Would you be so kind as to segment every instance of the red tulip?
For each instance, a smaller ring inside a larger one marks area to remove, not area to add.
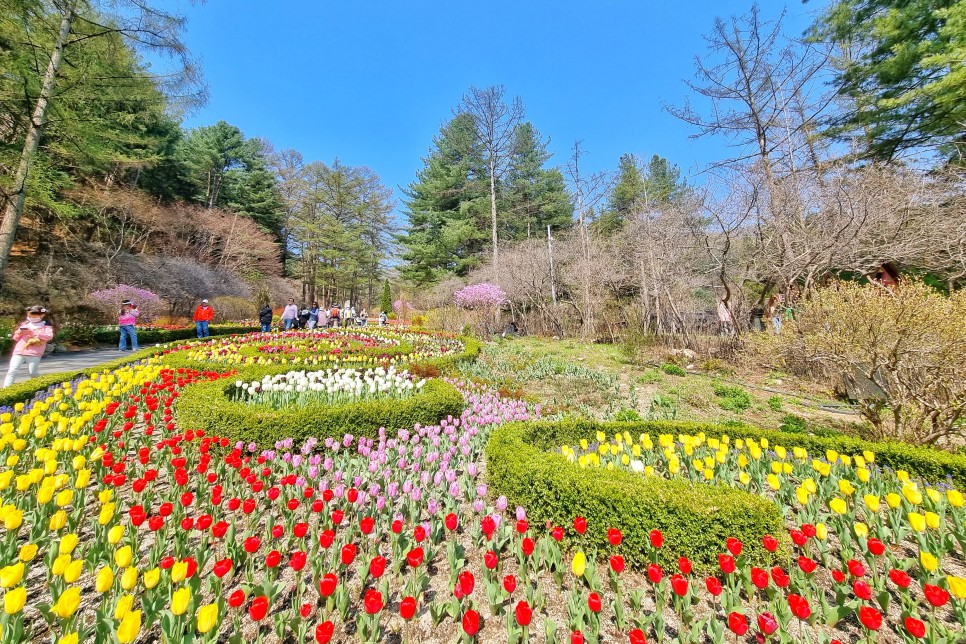
[[[320,546],[325,549],[327,549],[332,545],[335,536],[335,532],[331,529],[327,529],[320,534],[319,539]]]
[[[660,566],[655,563],[651,563],[647,568],[647,573],[648,577],[653,584],[658,584],[662,581],[663,577],[663,572]]]
[[[449,513],[445,518],[444,522],[447,529],[451,531],[456,531],[458,524],[458,517],[453,513]]]
[[[722,593],[723,588],[721,582],[715,577],[708,577],[705,582],[706,584],[706,588],[710,594],[716,597]]]
[[[585,638],[580,630],[575,630],[577,631],[572,632],[570,640],[572,644],[585,644]]]
[[[573,524],[574,530],[579,534],[585,534],[587,527],[587,522],[585,518],[581,517],[575,517]]]
[[[735,562],[732,556],[724,554],[719,554],[719,566],[722,571],[726,574],[730,574],[734,572],[736,568]]]
[[[472,573],[468,571],[462,571],[458,577],[458,586],[463,596],[469,596],[473,591],[475,583],[475,579]]]
[[[768,573],[761,568],[753,567],[751,570],[751,580],[753,585],[759,589],[763,589],[767,588],[769,581]]]
[[[462,622],[462,626],[464,631],[468,636],[473,637],[478,633],[480,625],[480,618],[478,613],[474,610],[469,610],[463,615]]]
[[[270,568],[274,568],[278,566],[281,558],[281,554],[276,550],[271,550],[266,557],[266,566]]]
[[[240,588],[229,595],[228,602],[231,607],[236,608],[240,607],[245,602],[246,598],[245,592]]]
[[[801,547],[807,543],[809,538],[804,533],[800,531],[792,528],[789,532],[792,541],[796,546]]]
[[[633,629],[629,634],[629,638],[630,644],[646,644],[646,637],[643,631],[639,629]]]
[[[305,566],[307,562],[307,554],[303,551],[296,551],[291,555],[290,564],[291,568],[297,572],[301,571]]]
[[[588,608],[594,613],[599,613],[602,608],[602,600],[600,595],[595,592],[591,592],[588,597]]]
[[[664,542],[664,538],[662,532],[654,528],[649,534],[649,539],[652,547],[658,549],[662,547]]]
[[[481,519],[481,530],[488,540],[490,540],[496,528],[495,520],[491,516],[487,515]]]
[[[293,527],[293,534],[298,538],[303,538],[307,534],[308,530],[308,524],[304,522],[298,522]]]
[[[831,574],[835,582],[840,584],[844,582],[846,578],[845,573],[840,570],[833,570]]]
[[[800,568],[804,573],[809,574],[813,573],[817,567],[817,563],[813,560],[809,558],[801,555],[798,559],[798,564]]]
[[[320,644],[327,644],[331,639],[334,632],[334,624],[330,621],[326,621],[316,627],[315,634],[316,641]]]
[[[348,566],[352,563],[356,555],[357,549],[355,544],[350,543],[346,544],[342,547],[340,555],[342,564]]]
[[[687,557],[681,556],[678,561],[678,567],[681,574],[686,575],[690,574],[692,571],[692,563]]]
[[[860,621],[866,629],[873,631],[878,631],[882,624],[882,614],[875,608],[868,606],[862,606],[859,610],[859,617]]]
[[[731,612],[728,617],[728,628],[739,637],[744,635],[748,630],[748,621],[746,616],[740,613],[735,612]]]
[[[872,596],[872,589],[869,584],[861,580],[856,580],[853,584],[853,593],[859,598],[866,601],[870,600]]]
[[[878,539],[874,538],[869,538],[867,542],[867,548],[872,556],[881,556],[885,550],[885,546],[883,542]]]
[[[621,544],[622,538],[622,534],[620,530],[616,528],[609,528],[607,534],[607,538],[609,542],[612,546],[617,546]]]
[[[796,594],[790,594],[788,597],[788,603],[794,615],[800,620],[807,620],[811,613],[811,609],[808,600],[801,596]]]
[[[778,540],[774,537],[770,535],[765,535],[762,540],[763,546],[767,551],[772,552],[776,552],[779,544]]]
[[[817,533],[817,530],[815,526],[811,524],[803,524],[801,527],[802,532],[809,538],[815,537]]]
[[[307,619],[312,612],[313,606],[311,603],[305,602],[307,603],[303,603],[299,610],[299,614],[303,619]]]
[[[417,607],[415,598],[407,595],[400,603],[400,614],[403,619],[408,621],[414,616]]]
[[[907,616],[904,621],[904,626],[909,634],[918,639],[925,637],[926,629],[924,622],[911,616]]]
[[[896,569],[892,569],[889,573],[890,578],[898,587],[905,589],[909,587],[912,581],[910,576],[903,571]]]
[[[360,521],[360,528],[361,532],[365,535],[369,535],[373,531],[374,527],[374,518],[366,516],[368,517],[363,517]]]
[[[772,580],[774,581],[775,585],[781,588],[787,588],[790,582],[790,578],[780,567],[776,566],[771,571]]]
[[[410,567],[415,568],[419,567],[422,563],[424,558],[424,552],[422,547],[417,547],[410,551],[407,555],[407,562]]]
[[[495,569],[498,564],[498,558],[495,552],[491,550],[484,553],[484,563],[487,569]]]
[[[674,593],[679,596],[684,596],[688,593],[689,581],[679,574],[674,574],[671,579],[671,586]]]
[[[515,617],[518,624],[525,627],[530,624],[532,617],[532,609],[526,601],[520,600],[515,607]]]
[[[332,512],[331,516],[333,524],[337,526],[343,522],[344,518],[344,513],[341,509],[337,509]]]
[[[159,516],[152,516],[148,521],[149,530],[157,532],[164,526],[164,521],[163,517]]]
[[[335,574],[331,573],[327,573],[320,582],[320,595],[326,598],[331,596],[334,592],[338,584],[338,580]]]
[[[558,542],[562,540],[564,536],[564,532],[563,528],[559,526],[555,526],[551,531],[551,535],[554,540]]]
[[[935,607],[942,607],[949,601],[950,595],[945,589],[931,584],[924,584],[923,589],[924,595],[930,604]]]
[[[216,577],[221,578],[225,576],[231,570],[233,563],[230,558],[226,558],[215,563],[213,571]]]
[[[521,549],[524,555],[528,557],[532,555],[535,545],[534,541],[529,537],[524,537],[521,542]]]
[[[779,624],[772,614],[768,612],[764,612],[759,615],[757,620],[759,628],[765,636],[771,636],[778,628]]]
[[[854,559],[852,559],[847,562],[847,567],[851,576],[855,577],[863,577],[866,573],[864,565],[860,562]]]
[[[377,556],[371,560],[369,568],[370,575],[374,578],[378,579],[384,574],[387,563],[385,557]]]
[[[503,580],[503,586],[505,590],[508,594],[512,594],[517,586],[517,581],[514,575],[506,575]]]
[[[260,547],[260,539],[256,536],[252,536],[244,540],[243,547],[247,553],[251,554],[257,551]]]
[[[528,529],[528,522],[524,519],[522,519],[517,521],[516,525],[516,529],[517,533],[522,534],[526,533]]]
[[[249,608],[249,615],[253,621],[259,621],[264,618],[267,613],[269,606],[268,598],[263,595],[255,598],[252,602]]]
[[[373,589],[370,589],[366,591],[364,598],[364,608],[367,614],[372,615],[381,611],[383,607],[383,598],[381,592]]]
[[[426,532],[425,528],[421,525],[417,525],[414,529],[414,539],[418,544],[425,540],[426,536]]]
[[[609,560],[610,566],[613,571],[619,574],[625,570],[625,563],[624,558],[620,555],[612,555]]]

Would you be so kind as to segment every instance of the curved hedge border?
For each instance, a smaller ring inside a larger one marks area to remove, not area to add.
[[[954,484],[961,489],[966,487],[966,456],[949,452],[936,448],[922,447],[900,442],[874,442],[842,434],[827,434],[793,433],[770,430],[744,425],[732,426],[684,421],[644,421],[608,424],[608,432],[627,431],[636,436],[641,433],[662,434],[684,434],[695,435],[703,432],[706,436],[716,438],[726,435],[733,439],[742,438],[760,440],[767,439],[770,447],[781,446],[786,448],[801,447],[807,450],[812,457],[822,457],[829,450],[852,456],[867,450],[875,453],[875,465],[896,470],[904,470],[933,484],[945,482]],[[587,432],[597,425],[584,423]]]
[[[629,424],[553,422],[536,421],[513,423],[497,428],[490,437],[486,452],[488,480],[496,493],[505,494],[511,503],[525,506],[532,523],[550,522],[567,527],[577,515],[588,519],[588,530],[580,540],[584,547],[595,547],[604,552],[611,551],[606,534],[608,527],[620,527],[624,537],[620,550],[629,564],[640,567],[649,563],[649,534],[652,529],[659,529],[666,539],[658,560],[664,567],[673,568],[679,556],[687,556],[699,570],[714,570],[728,536],[744,541],[746,554],[754,561],[770,563],[777,557],[763,549],[760,538],[767,533],[777,536],[784,534],[782,513],[775,504],[757,495],[722,485],[693,484],[687,481],[642,476],[626,471],[579,467],[554,450],[565,444],[573,444],[584,438],[594,441],[594,433],[599,429],[611,434]]]
[[[138,339],[140,344],[172,342],[182,340],[197,339],[195,327],[186,327],[182,329],[137,329]],[[243,334],[259,330],[259,327],[236,325],[217,325],[209,327],[210,336],[219,336],[239,334]],[[115,328],[100,330],[95,333],[96,342],[107,344],[117,344],[119,340],[119,330]]]
[[[228,393],[237,379],[249,380],[258,379],[267,374],[291,371],[291,366],[244,369],[236,375],[190,386],[181,393],[175,411],[179,426],[188,429],[203,429],[210,434],[253,443],[269,449],[278,439],[293,438],[297,444],[310,437],[321,439],[328,437],[339,438],[345,435],[376,437],[381,426],[394,433],[402,428],[410,428],[417,424],[435,424],[449,416],[459,416],[465,405],[463,397],[454,387],[440,380],[428,381],[422,392],[409,398],[394,400],[380,400],[333,406],[319,404],[275,410],[267,406],[233,401],[228,398]]]

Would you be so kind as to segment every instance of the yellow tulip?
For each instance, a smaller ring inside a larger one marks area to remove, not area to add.
[[[847,495],[852,495],[855,491],[855,489],[851,482],[847,479],[839,479],[839,489],[842,494]]]
[[[21,561],[28,562],[34,559],[38,551],[38,545],[33,543],[27,543],[20,548],[19,557]]]
[[[862,483],[868,483],[871,477],[871,474],[869,470],[863,467],[857,470],[857,475],[859,479]]]
[[[869,533],[868,526],[864,523],[858,522],[853,525],[855,534],[859,538],[867,538]]]
[[[80,559],[71,561],[66,567],[63,574],[64,580],[68,583],[72,583],[77,580],[82,572],[84,560]]]
[[[750,475],[746,472],[741,472],[739,475],[739,480],[742,485],[749,485],[751,479]]]
[[[886,501],[889,507],[893,509],[898,508],[901,504],[902,499],[899,495],[893,492],[886,495]]]
[[[134,588],[137,582],[138,574],[138,569],[132,566],[125,569],[121,576],[121,585],[124,590],[130,590]]]
[[[796,487],[796,495],[798,502],[802,505],[807,505],[809,498],[809,494],[807,489],[803,486]]]
[[[947,581],[950,593],[956,598],[961,600],[966,599],[966,578],[962,578],[953,576],[947,576]]]
[[[146,589],[152,589],[159,583],[160,577],[160,569],[156,567],[145,572],[142,578],[143,584]]]
[[[17,508],[11,511],[4,517],[3,521],[5,529],[9,531],[14,531],[19,529],[23,521],[23,512]]]
[[[4,611],[9,615],[13,615],[19,613],[23,608],[26,602],[27,596],[26,590],[22,585],[8,591],[4,596]]]
[[[846,502],[840,498],[833,498],[829,503],[829,507],[831,511],[835,513],[840,515],[844,515],[848,510]]]
[[[817,485],[812,478],[806,478],[802,484],[808,492],[810,494],[817,494]]]
[[[214,628],[218,622],[218,605],[215,603],[200,607],[197,613],[197,628],[199,632],[203,634],[208,632]]]
[[[66,525],[67,517],[66,511],[59,510],[51,516],[49,523],[49,529],[52,531],[57,531],[61,529]]]
[[[926,492],[927,496],[933,504],[938,504],[941,502],[942,496],[939,491],[934,488],[927,488]]]
[[[868,494],[863,497],[865,504],[869,511],[874,512],[878,512],[881,506],[880,497],[872,494]]]
[[[115,502],[107,502],[100,509],[98,521],[101,526],[107,525],[113,517],[115,512],[116,506]]]
[[[104,593],[113,586],[114,576],[112,569],[108,566],[104,566],[98,571],[95,582],[95,590],[99,593]]]
[[[916,505],[920,505],[923,500],[922,494],[916,488],[911,485],[907,485],[902,488],[903,495],[909,503]]]
[[[824,542],[828,537],[828,531],[827,526],[823,523],[817,523],[815,527],[816,527],[816,538]]]
[[[962,493],[954,489],[952,489],[947,492],[947,498],[950,505],[957,509],[963,507],[964,503],[964,497]]]
[[[926,527],[926,521],[924,516],[915,512],[911,512],[907,514],[907,520],[914,531],[919,532],[925,531]]]
[[[780,480],[776,474],[773,473],[768,475],[767,479],[767,483],[769,487],[773,490],[778,490],[780,487]]]
[[[58,493],[55,501],[58,507],[63,507],[71,504],[73,500],[74,495],[74,491],[71,489],[65,489]]]
[[[926,524],[929,528],[934,530],[939,529],[941,522],[939,515],[933,512],[925,512],[925,520]]]
[[[19,584],[23,578],[25,569],[24,562],[19,562],[10,566],[3,567],[0,571],[0,587],[7,588],[11,588]]]
[[[920,562],[924,570],[928,572],[934,572],[938,569],[939,563],[938,558],[926,551],[920,551]]]
[[[171,601],[171,610],[174,615],[179,616],[186,612],[191,599],[191,592],[189,587],[185,586],[174,592]]]
[[[875,461],[875,456],[873,452],[866,450],[864,451],[863,452],[863,458],[869,463],[874,463]]]
[[[115,563],[121,568],[125,568],[131,565],[133,557],[131,546],[125,545],[116,551],[114,555]]]
[[[51,568],[51,571],[54,576],[62,576],[68,564],[72,561],[70,555],[59,555],[55,559]]]
[[[108,541],[110,545],[115,545],[119,542],[123,535],[125,529],[123,525],[118,525],[111,528],[108,532]]]
[[[71,554],[76,547],[78,540],[78,535],[71,533],[63,536],[59,545],[59,554]]]
[[[122,644],[127,644],[135,640],[141,628],[141,610],[134,610],[127,613],[121,621],[117,631],[117,638]]]
[[[578,551],[574,556],[572,563],[572,571],[575,576],[580,577],[584,574],[586,567],[586,556],[582,551]]]
[[[78,608],[80,603],[80,588],[73,586],[66,589],[59,597],[57,601],[51,609],[53,613],[62,619],[66,619],[72,616]]]

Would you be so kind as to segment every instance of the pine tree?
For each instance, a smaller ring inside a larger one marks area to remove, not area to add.
[[[689,190],[686,181],[681,178],[681,169],[676,165],[671,163],[666,159],[655,154],[649,162],[645,180],[646,188],[646,199],[649,206],[658,206],[673,202],[683,196]]]
[[[617,231],[637,212],[643,207],[647,200],[647,187],[645,179],[636,156],[632,154],[623,154],[619,160],[618,178],[612,189],[605,209],[595,222],[595,228],[600,232],[606,234]]]
[[[541,138],[539,133],[530,122],[524,122],[515,129],[507,176],[504,212],[502,219],[503,238],[511,240],[519,240],[534,236],[545,236],[548,225],[557,230],[571,226],[573,222],[573,208],[562,173],[556,168],[545,169],[544,165],[552,156],[547,150],[547,145]]]
[[[400,268],[402,276],[418,285],[434,284],[447,274],[462,275],[479,264],[479,255],[486,248],[489,210],[486,181],[473,118],[467,114],[459,114],[442,127],[415,181],[404,192],[408,225],[405,233],[396,238],[404,248],[403,257],[406,263]]]
[[[380,311],[387,314],[392,312],[392,295],[389,281],[387,278],[384,282],[380,305]]]

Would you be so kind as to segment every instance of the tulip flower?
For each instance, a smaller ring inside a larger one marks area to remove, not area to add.
[[[746,616],[737,612],[731,612],[728,617],[728,628],[736,635],[740,637],[746,634],[748,630],[748,621]]]
[[[942,607],[949,601],[950,595],[946,590],[938,586],[937,586],[928,583],[923,585],[923,592],[926,599],[933,607]]]
[[[185,586],[175,591],[172,596],[171,603],[171,612],[178,617],[186,612],[191,600],[191,591],[189,587]]]
[[[915,618],[910,615],[906,617],[903,623],[906,630],[912,637],[919,639],[924,638],[926,634],[926,625],[920,620]]]
[[[763,635],[767,637],[776,632],[779,626],[778,622],[772,614],[768,612],[764,612],[758,615],[758,626]]]
[[[328,644],[332,639],[334,632],[334,625],[332,621],[327,621],[318,625],[315,630],[315,639],[318,644]]]
[[[196,616],[197,622],[197,630],[202,634],[207,633],[217,626],[219,614],[218,603],[212,603],[200,607],[197,612]]]
[[[415,614],[417,606],[416,601],[414,597],[409,596],[402,599],[400,603],[400,614],[403,619],[408,621],[408,620],[412,619]]]
[[[859,610],[859,620],[865,628],[871,631],[876,631],[880,629],[882,625],[882,614],[875,608],[868,606],[861,606]]]
[[[72,616],[78,608],[80,603],[80,589],[75,586],[71,586],[61,593],[57,600],[50,610],[62,619],[66,619]]]
[[[473,637],[478,633],[480,625],[480,618],[478,613],[474,610],[467,610],[462,617],[462,627],[467,636]]]
[[[585,554],[581,551],[577,551],[572,560],[572,572],[577,577],[582,577],[585,571],[587,562]]]
[[[141,616],[142,614],[140,610],[133,610],[127,612],[121,620],[117,630],[117,638],[119,642],[126,644],[135,640],[139,633],[141,626]]]
[[[629,640],[630,644],[647,644],[646,637],[643,631],[639,629],[635,629],[629,632]]]
[[[27,596],[26,590],[22,585],[7,591],[4,595],[4,610],[6,614],[11,615],[19,613],[23,608],[26,602]]]
[[[373,589],[368,589],[365,594],[363,603],[365,611],[368,615],[373,615],[381,611],[383,607],[383,598],[381,593]]]
[[[506,575],[503,580],[503,586],[506,592],[512,595],[517,586],[517,581],[515,576],[511,575]]]
[[[258,622],[266,616],[269,606],[268,598],[263,595],[255,598],[252,602],[249,608],[249,615],[252,620]]]

